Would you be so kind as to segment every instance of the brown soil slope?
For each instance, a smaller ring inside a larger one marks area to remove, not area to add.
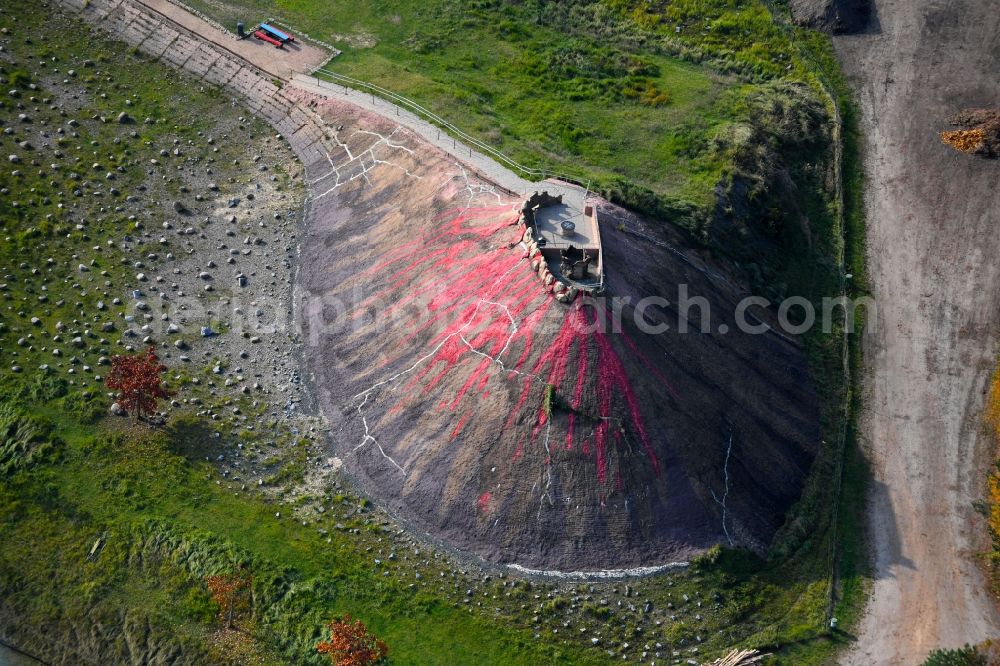
[[[736,331],[733,314],[741,292],[723,276],[671,247],[678,239],[648,240],[605,216],[604,235],[609,292],[606,299],[580,299],[568,306],[555,301],[531,270],[515,226],[520,200],[466,173],[460,165],[382,119],[363,117],[331,100],[317,104],[344,151],[306,166],[314,189],[309,237],[303,245],[304,335],[320,398],[331,418],[339,455],[368,491],[426,531],[489,559],[551,569],[585,569],[657,564],[683,559],[720,540],[756,547],[766,544],[799,494],[815,452],[818,435],[816,403],[799,342],[773,332],[756,336],[717,332],[721,323]],[[647,323],[669,323],[671,331],[656,336],[638,331],[632,305],[623,308],[621,332],[614,331],[611,298],[661,296],[674,302],[680,282],[711,305],[713,332],[702,334],[696,307],[691,333],[677,334],[677,312],[671,307],[649,307],[644,314]]]
[[[914,1],[884,0],[878,3],[879,32],[836,40],[847,71],[856,83],[867,136],[868,211],[870,280],[879,308],[878,327],[864,350],[868,368],[865,430],[876,478],[870,512],[876,578],[871,609],[859,632],[856,649],[845,662],[852,664],[917,664],[936,646],[954,647],[1000,636],[1000,622],[973,557],[984,546],[975,537],[985,533],[970,505],[984,490],[991,448],[981,429],[983,394],[995,360],[1000,308],[1000,168],[996,162],[960,154],[941,142],[937,133],[952,115],[964,108],[995,107],[1000,103],[1000,13],[995,0]]]

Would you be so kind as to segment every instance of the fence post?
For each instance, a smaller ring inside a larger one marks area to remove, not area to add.
[[[440,123],[470,142],[470,157],[474,156],[472,145],[480,147],[487,155],[491,155],[505,164],[511,169],[527,177],[558,178],[580,186],[585,186],[578,179],[545,170],[530,169],[515,162],[498,150],[484,144],[466,134],[456,127],[408,99],[390,91],[363,81],[340,75],[331,71],[320,68],[315,71],[324,73],[339,81],[351,81],[372,91],[379,90],[387,95],[387,102],[396,108],[396,115],[401,117],[400,104],[406,104],[413,118],[417,120],[424,118],[437,129],[437,141],[441,140],[441,128]],[[349,96],[351,89],[345,83],[341,83],[345,96]],[[457,151],[457,140],[453,135],[453,149]],[[375,106],[377,96],[372,92],[372,102]],[[589,192],[589,181],[585,187]],[[398,105],[393,100],[399,101]]]

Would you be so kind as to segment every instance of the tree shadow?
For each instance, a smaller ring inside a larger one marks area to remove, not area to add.
[[[871,535],[875,558],[873,574],[876,579],[893,578],[892,569],[896,567],[902,567],[913,570],[917,569],[916,564],[903,553],[896,516],[889,488],[885,483],[872,479],[869,486],[869,515],[877,515],[878,525],[877,530],[881,536]]]
[[[191,461],[210,459],[214,459],[232,449],[228,440],[225,436],[217,435],[211,423],[202,418],[185,416],[174,419],[164,428],[168,436],[170,451]]]
[[[867,4],[868,6],[867,16],[859,21],[858,25],[852,34],[867,35],[877,35],[882,34],[882,29],[876,0],[868,0]]]

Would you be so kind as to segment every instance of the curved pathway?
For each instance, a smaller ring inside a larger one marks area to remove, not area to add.
[[[836,44],[848,76],[855,80],[867,138],[868,277],[879,308],[878,324],[865,342],[866,402],[863,430],[876,476],[868,509],[876,577],[871,604],[846,665],[920,664],[930,650],[1000,637],[1000,621],[973,556],[982,549],[983,524],[970,505],[984,490],[984,477],[993,452],[980,424],[984,392],[996,358],[997,329],[1000,313],[1000,163],[957,154],[939,142],[938,131],[947,128],[947,117],[968,106],[1000,106],[1000,13],[995,0],[876,0],[878,18],[871,34],[838,38]]]

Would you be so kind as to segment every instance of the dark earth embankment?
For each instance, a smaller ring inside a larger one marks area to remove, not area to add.
[[[569,307],[553,300],[530,269],[515,226],[520,201],[465,173],[461,167],[380,119],[359,117],[331,101],[318,106],[351,154],[361,155],[374,144],[380,159],[397,167],[368,182],[362,175],[348,181],[324,159],[307,166],[313,189],[309,238],[304,242],[305,338],[321,401],[330,417],[339,455],[368,491],[425,530],[492,560],[553,569],[587,569],[659,564],[686,559],[718,541],[764,549],[800,493],[819,443],[818,400],[808,376],[806,356],[799,340],[773,332],[757,335],[738,334],[733,317],[743,290],[718,267],[705,263],[674,232],[631,234],[610,206],[603,225],[609,290],[604,299],[579,299]],[[704,301],[712,326],[701,334],[699,307],[691,308],[691,332],[679,333],[676,306],[655,304],[642,312],[648,327],[666,323],[671,330],[658,334],[642,333],[636,323],[635,305],[648,296],[677,302],[679,284]],[[624,298],[621,332],[614,331],[613,299]]]
[[[835,34],[849,34],[863,31],[868,25],[872,14],[872,0],[790,0],[790,6],[794,21],[799,25]]]

